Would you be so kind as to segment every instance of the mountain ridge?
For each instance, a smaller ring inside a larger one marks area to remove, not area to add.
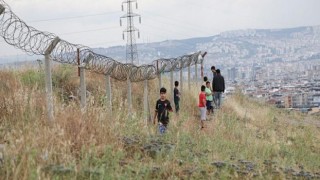
[[[251,29],[228,31],[216,35],[205,37],[201,37],[178,40],[168,40],[159,42],[147,43],[137,43],[141,64],[149,63],[153,60],[161,58],[166,58],[175,57],[197,51],[208,51],[208,58],[216,60],[216,64],[220,61],[245,60],[252,61],[252,59],[259,60],[284,59],[290,61],[305,59],[316,58],[320,57],[320,40],[320,25],[316,26],[304,26],[292,28],[278,29]],[[113,46],[115,47],[103,48],[94,48],[95,52],[117,59],[125,60],[125,46]]]
[[[177,57],[185,54],[189,54],[198,51],[208,51],[207,59],[211,62],[222,66],[233,66],[242,63],[253,63],[256,61],[272,61],[276,60],[285,61],[292,61],[316,59],[320,59],[320,25],[315,26],[302,26],[290,28],[274,29],[247,29],[227,31],[211,36],[190,38],[186,39],[177,39],[148,43],[137,43],[140,62],[139,64],[147,64],[156,59]],[[126,56],[126,46],[113,46],[106,48],[102,47],[92,48],[95,52],[112,58],[121,62],[125,62]],[[14,62],[15,58],[1,58],[1,62]],[[19,57],[19,61],[38,57],[34,56],[27,56]]]

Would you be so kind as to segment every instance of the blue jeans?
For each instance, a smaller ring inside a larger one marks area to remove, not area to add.
[[[159,123],[159,126],[158,126],[160,134],[164,134],[166,130],[166,126],[161,123]]]
[[[215,103],[218,109],[219,107],[220,109],[221,104],[222,92],[214,92],[215,99],[216,103]]]

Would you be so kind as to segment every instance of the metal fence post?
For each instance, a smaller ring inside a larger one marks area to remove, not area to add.
[[[159,89],[162,88],[162,73],[160,72],[158,76],[159,84]],[[157,59],[157,70],[159,70],[159,62]]]
[[[79,73],[78,71],[80,78],[80,87],[81,103],[81,110],[85,110],[86,106],[86,92],[85,75],[85,70],[83,66],[80,61],[80,50],[78,47],[77,52],[78,65],[79,67],[78,69]]]
[[[50,55],[48,54],[46,55],[45,56],[45,74],[46,90],[46,94],[47,110],[47,114],[49,123],[52,123],[54,120],[53,104],[52,89],[52,79],[51,64]]]
[[[81,95],[81,108],[83,111],[86,107],[86,90],[85,75],[85,71],[84,67],[80,67],[80,87],[81,91],[80,89]]]
[[[201,80],[203,80],[204,76],[204,72],[203,61],[201,63]]]
[[[198,67],[196,62],[195,64],[195,80],[196,88],[198,88]]]
[[[174,83],[173,70],[171,70],[170,73],[170,89],[172,96],[172,101],[174,98],[174,90],[173,89]]]
[[[130,77],[131,72],[130,71],[132,70],[129,70],[128,77],[127,77],[128,93],[128,113],[130,120],[132,117],[132,87]]]
[[[144,80],[144,112],[145,124],[147,127],[149,116],[148,101],[148,80]]]
[[[190,81],[191,75],[191,69],[189,64],[188,69],[188,87],[189,91],[191,88],[191,79]]]
[[[159,83],[159,89],[162,88],[162,73],[159,73],[158,77]]]
[[[51,60],[50,55],[51,53],[59,42],[60,42],[60,40],[57,36],[51,43],[48,47],[45,52],[45,77],[46,89],[46,93],[47,99],[46,97],[47,105],[47,111],[49,125],[50,124],[54,122],[53,96],[52,89],[52,79],[51,64]]]
[[[106,75],[106,103],[110,113],[112,116],[112,95],[111,82],[110,75]]]

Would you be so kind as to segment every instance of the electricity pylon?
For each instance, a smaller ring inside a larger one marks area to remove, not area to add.
[[[138,54],[136,42],[135,34],[137,31],[138,35],[138,38],[140,38],[140,33],[138,29],[134,27],[134,17],[139,17],[139,21],[141,24],[141,17],[139,14],[133,13],[133,3],[136,3],[136,9],[138,9],[138,5],[137,0],[127,0],[122,3],[122,11],[124,11],[124,4],[126,4],[127,8],[127,13],[124,15],[120,17],[120,26],[122,26],[122,19],[126,18],[127,20],[127,27],[123,32],[123,38],[125,41],[125,33],[127,33],[126,55],[126,63],[128,63],[130,62],[137,65],[139,64]]]

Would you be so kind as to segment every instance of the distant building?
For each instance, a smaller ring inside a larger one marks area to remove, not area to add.
[[[312,97],[312,106],[315,107],[320,107],[320,94],[314,94]]]
[[[293,103],[292,96],[290,95],[285,97],[284,98],[284,104],[285,108],[292,108],[293,107]]]
[[[298,95],[294,96],[293,101],[293,107],[300,108],[305,108],[310,106],[308,102],[309,102],[308,99],[308,94],[304,93],[300,94],[296,94]]]
[[[284,102],[285,108],[306,108],[310,107],[310,105],[308,97],[309,97],[307,93],[298,93],[300,94],[295,94],[289,95],[284,97]]]
[[[227,76],[229,81],[235,81],[235,80],[237,77],[237,70],[234,66],[233,68],[229,68],[227,71]]]

